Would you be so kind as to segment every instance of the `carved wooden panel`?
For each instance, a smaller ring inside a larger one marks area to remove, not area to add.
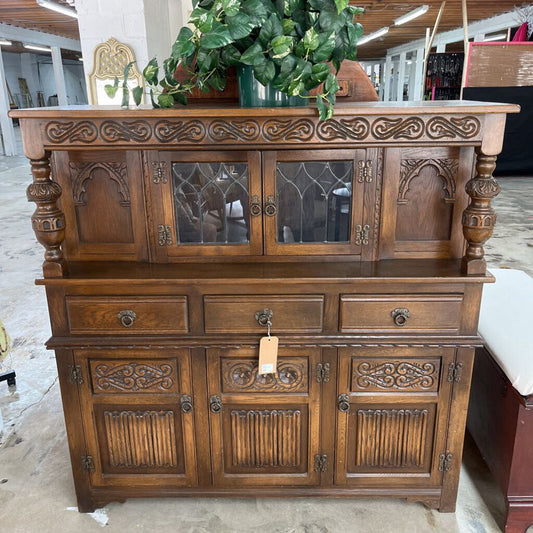
[[[124,410],[112,411],[106,409],[103,413],[105,432],[105,443],[107,447],[109,466],[113,469],[175,469],[179,464],[176,440],[175,413],[169,410],[147,410],[143,411]]]
[[[400,409],[391,408],[381,409],[358,409],[356,414],[355,457],[355,466],[365,469],[381,468],[399,468],[416,469],[423,468],[427,463],[427,449],[428,439],[432,438],[428,431],[431,424],[429,409],[408,408]]]
[[[90,360],[90,368],[93,392],[110,394],[125,393],[177,393],[179,389],[179,380],[177,363],[176,359],[127,361],[119,360],[96,360]]]
[[[278,359],[277,374],[266,374],[258,375],[258,359],[226,358],[221,358],[221,369],[222,389],[223,393],[234,392],[268,392],[299,393],[308,391],[308,359],[304,357]]]
[[[413,358],[404,358],[397,360],[383,357],[367,358],[360,358],[352,358],[351,391],[370,392],[396,392],[400,391],[413,392],[436,392],[439,386],[440,358],[423,359]]]
[[[230,414],[231,422],[231,467],[249,468],[263,468],[276,469],[284,467],[298,467],[301,463],[302,432],[306,433],[302,421],[306,414],[299,409],[259,409],[255,410],[243,409],[233,409]]]

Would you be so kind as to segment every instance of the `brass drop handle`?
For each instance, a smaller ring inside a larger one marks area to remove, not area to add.
[[[211,395],[209,400],[211,413],[212,412],[216,414],[216,413],[220,413],[222,410],[222,401],[220,397],[220,396],[215,395]]]
[[[345,413],[349,411],[350,407],[349,397],[348,394],[344,393],[339,395],[337,399],[338,407],[339,411]]]
[[[262,212],[262,208],[261,204],[257,195],[254,195],[251,202],[250,207],[250,214],[255,217],[260,216]]]
[[[273,312],[271,309],[266,308],[261,311],[257,311],[255,314],[255,318],[259,325],[259,326],[263,327],[267,327],[272,326],[272,322]]]
[[[391,313],[391,315],[396,325],[401,327],[405,326],[407,320],[410,316],[410,311],[406,308],[395,308]]]
[[[185,413],[189,413],[193,410],[192,401],[191,395],[183,394],[180,400],[181,406],[182,411]]]
[[[131,310],[123,310],[118,313],[117,317],[123,327],[129,328],[133,326],[134,320],[135,320],[137,316],[135,312]]]
[[[277,207],[273,195],[269,195],[268,197],[267,195],[267,200],[265,206],[264,211],[267,216],[272,217],[276,215],[277,211]]]

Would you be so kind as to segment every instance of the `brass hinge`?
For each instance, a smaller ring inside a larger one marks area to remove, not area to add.
[[[448,472],[450,471],[452,466],[453,454],[449,452],[447,452],[439,455],[439,465],[438,470],[441,471]]]
[[[368,224],[363,225],[365,226],[359,225],[357,225],[355,231],[355,244],[358,245],[368,245],[369,243],[369,234],[370,228]]]
[[[70,373],[69,380],[71,384],[75,384],[80,385],[84,383],[84,381],[80,365],[71,365],[69,368]]]
[[[451,383],[452,382],[459,383],[461,380],[461,376],[462,372],[463,364],[462,362],[454,363],[453,362],[449,364],[448,368],[448,372],[447,381]]]
[[[317,472],[326,472],[328,467],[328,458],[326,454],[321,455],[317,454],[314,458],[314,471]]]
[[[373,179],[373,164],[372,160],[358,160],[358,182],[361,183],[365,182],[370,183]]]
[[[318,363],[317,366],[316,375],[316,379],[317,383],[322,383],[322,382],[326,383],[329,382],[330,376],[330,363]]]
[[[161,183],[165,184],[168,182],[167,173],[167,162],[165,161],[157,162],[159,161],[152,161],[153,171],[153,183],[156,184],[161,184]]]
[[[158,245],[161,246],[168,246],[172,245],[172,241],[171,230],[169,225],[165,225],[159,224],[158,227]]]
[[[95,467],[93,459],[94,458],[90,455],[83,455],[85,456],[81,456],[81,459],[82,469],[91,473],[95,472]]]

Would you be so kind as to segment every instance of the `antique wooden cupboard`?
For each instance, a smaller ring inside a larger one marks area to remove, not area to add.
[[[516,106],[467,102],[338,105],[334,119],[320,124],[314,109],[185,108],[170,110],[125,110],[92,107],[21,110],[11,113],[20,120],[25,153],[31,160],[33,180],[26,193],[38,206],[31,220],[38,240],[45,248],[44,277],[53,334],[47,346],[55,350],[79,509],[86,512],[111,501],[137,496],[222,495],[285,496],[317,495],[402,497],[450,512],[455,506],[463,438],[482,285],[493,278],[486,276],[482,245],[491,234],[495,218],[490,201],[500,190],[492,174],[501,146],[506,113],[518,111]],[[281,341],[276,374],[258,375],[258,345],[269,324]]]

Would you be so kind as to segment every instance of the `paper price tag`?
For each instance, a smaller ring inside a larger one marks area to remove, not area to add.
[[[260,339],[259,356],[259,361],[258,374],[265,374],[276,373],[277,369],[277,364],[278,344],[279,340],[278,337],[271,336],[269,337],[263,337]]]

